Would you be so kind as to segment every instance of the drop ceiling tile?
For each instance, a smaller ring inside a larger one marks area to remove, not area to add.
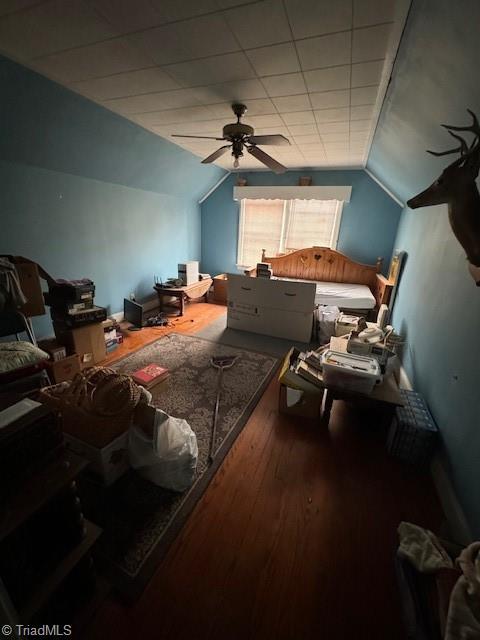
[[[345,152],[349,150],[349,143],[347,142],[339,142],[335,143],[325,143],[324,146],[326,153],[328,154],[336,152]]]
[[[126,33],[148,28],[163,23],[161,12],[156,11],[149,0],[137,0],[133,2],[130,0],[89,0],[90,4],[121,33]]]
[[[296,39],[348,30],[352,28],[352,13],[351,0],[335,0],[335,2],[327,2],[324,0],[286,0],[286,7],[293,33]]]
[[[110,23],[123,33],[131,32],[149,28],[165,23],[184,19],[214,11],[219,8],[215,0],[135,0],[135,3],[130,0],[89,0],[90,4],[96,8]]]
[[[299,95],[287,96],[275,98],[274,97],[273,101],[279,112],[284,113],[292,112],[297,111],[303,111],[311,109],[311,106],[308,94],[301,94]]]
[[[257,115],[270,114],[276,114],[276,110],[271,100],[267,98],[264,99],[250,100],[247,106],[248,110],[247,112],[249,117]],[[209,110],[213,115],[213,117],[225,118],[232,122],[236,121],[236,117],[233,113],[231,103],[220,103],[222,104],[208,105]]]
[[[221,14],[213,14],[158,27],[128,36],[132,44],[149,56],[158,64],[164,65],[237,51],[239,47],[233,35],[226,26]]]
[[[238,102],[242,103],[254,99],[267,97],[267,93],[258,79],[251,79],[251,80],[228,82],[202,87],[197,87],[192,90],[201,103],[206,104],[213,104],[226,101],[230,103]]]
[[[317,134],[317,129],[315,124],[302,124],[298,125],[288,125],[288,129],[291,135],[298,135]]]
[[[282,3],[277,0],[264,0],[266,1],[251,4],[226,11],[224,15],[227,23],[244,49],[248,49],[286,41],[291,39],[290,27]]]
[[[361,27],[378,24],[386,22],[392,22],[394,18],[395,0],[353,0],[354,27]]]
[[[350,153],[360,154],[364,153],[366,149],[366,145],[364,144],[359,143],[349,144],[349,149]]]
[[[340,90],[338,91],[330,91],[318,93],[311,93],[310,96],[311,102],[314,109],[324,109],[338,107],[347,107],[350,103],[350,92],[347,90]]]
[[[374,123],[369,119],[365,119],[363,120],[354,120],[350,122],[350,130],[351,132],[356,131],[370,131]]]
[[[274,76],[270,76],[262,78],[262,82],[266,89],[269,97],[288,96],[306,93],[306,88],[302,73],[292,73]]]
[[[318,123],[338,122],[343,122],[349,118],[349,108],[324,109],[315,111],[315,118]]]
[[[352,80],[351,87],[359,87],[378,84],[381,78],[384,64],[384,59],[376,61],[356,64],[352,65]]]
[[[113,37],[118,34],[111,25],[81,0],[53,0],[49,2],[39,4],[14,14],[10,14],[0,18],[0,42],[3,50],[25,60],[80,46]]]
[[[104,104],[106,107],[126,114],[130,113],[134,114],[172,109],[200,105],[199,101],[195,98],[190,89],[181,89],[177,90],[139,95],[105,101]]]
[[[350,63],[351,39],[351,31],[339,33],[299,41],[296,43],[302,69],[306,70],[339,65],[345,65]]]
[[[0,16],[16,12],[29,6],[34,4],[38,4],[38,0],[0,0]]]
[[[282,118],[287,126],[291,125],[304,124],[315,124],[315,119],[313,113],[313,111],[309,110],[310,111],[296,112],[282,114]]]
[[[292,42],[283,44],[249,50],[246,53],[254,68],[258,76],[264,76],[284,74],[295,72],[300,70],[296,52]]]
[[[350,126],[348,121],[344,121],[340,122],[321,122],[317,123],[317,129],[321,135],[325,134],[338,133],[348,133]]]
[[[351,143],[354,142],[366,142],[370,134],[370,130],[368,129],[369,130],[359,131],[351,131],[350,134],[349,138]]]
[[[322,133],[321,138],[324,143],[347,142],[350,140],[350,136],[348,132],[341,132],[337,133]]]
[[[351,110],[351,117],[350,115],[352,121],[357,120],[364,120],[372,117],[373,113],[373,105],[369,105],[365,106],[352,106],[350,112]]]
[[[165,125],[181,123],[190,123],[194,126],[194,121],[205,121],[212,120],[211,115],[206,107],[199,106],[169,110],[140,114],[140,119],[152,125]]]
[[[123,73],[72,84],[71,88],[99,100],[104,100],[145,93],[175,89],[180,88],[178,84],[164,72],[158,68],[150,68],[131,72]]]
[[[351,69],[350,65],[340,66],[313,70],[304,72],[305,81],[309,92],[320,92],[334,90],[346,89],[350,87],[350,81]]]
[[[284,123],[278,114],[271,114],[269,115],[256,115],[252,118],[248,117],[243,119],[244,122],[249,125],[254,127],[256,130],[262,127],[285,127]]]
[[[36,60],[35,69],[57,78],[64,82],[70,83],[153,66],[151,60],[133,48],[121,38],[104,42],[55,54]]]
[[[377,60],[384,58],[387,50],[391,29],[391,24],[389,24],[359,29],[355,29],[353,33],[352,59],[352,63]]]
[[[238,5],[246,4],[250,4],[252,0],[216,0],[219,9],[228,9],[234,7]]]
[[[377,86],[355,88],[351,89],[351,105],[354,106],[375,104],[378,94],[379,87]]]
[[[243,52],[237,52],[219,56],[215,56],[167,66],[165,70],[176,80],[185,86],[201,86],[237,80],[243,80],[255,77],[255,75],[248,60]]]
[[[294,139],[295,144],[299,145],[310,144],[316,144],[321,145],[321,140],[318,134],[312,134],[308,135],[303,135],[293,136],[293,141]]]
[[[169,124],[155,124],[155,114],[145,114],[134,118],[147,123],[155,129],[155,131],[163,135],[179,134],[209,136],[221,137],[222,133],[222,129],[225,123],[223,120],[210,120],[195,122],[189,122]]]

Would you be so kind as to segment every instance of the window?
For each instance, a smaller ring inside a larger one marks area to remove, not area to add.
[[[338,200],[303,200],[241,199],[237,261],[239,266],[251,266],[260,261],[263,248],[268,256],[313,246],[324,246],[336,248],[343,202]]]

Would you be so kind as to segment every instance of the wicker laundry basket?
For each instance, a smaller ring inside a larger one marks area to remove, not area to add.
[[[142,390],[129,376],[117,374],[111,370],[95,367],[77,375],[71,383],[62,383],[41,389],[39,400],[60,413],[65,432],[95,447],[102,448],[127,430],[131,425],[134,411],[142,395]]]

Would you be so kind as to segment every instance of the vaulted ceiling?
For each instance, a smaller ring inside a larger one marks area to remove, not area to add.
[[[249,109],[244,121],[255,128],[255,134],[282,134],[290,140],[291,146],[264,148],[288,168],[365,166],[371,142],[408,9],[409,0],[261,0],[46,0],[0,0],[0,52],[202,157],[210,154],[221,144],[217,141],[171,138],[171,134],[219,136],[225,123],[234,121],[231,102],[244,102]],[[265,168],[252,156],[240,159],[242,169]],[[216,164],[231,169],[233,161],[227,153]]]

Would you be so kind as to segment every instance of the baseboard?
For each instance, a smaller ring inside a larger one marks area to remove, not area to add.
[[[446,464],[442,458],[442,454],[437,454],[434,458],[431,464],[431,472],[436,491],[448,524],[449,534],[454,542],[464,545],[470,544],[474,538],[464,512],[457,497],[447,470]]]
[[[397,380],[399,387],[408,390],[413,391],[413,386],[404,367],[400,364],[397,374]]]

